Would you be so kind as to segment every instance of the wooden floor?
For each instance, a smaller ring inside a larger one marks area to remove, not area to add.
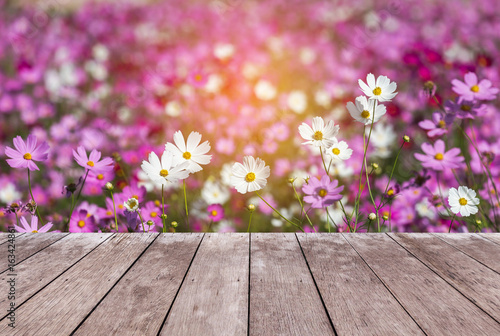
[[[7,269],[8,249],[7,233],[0,236],[1,283],[0,288],[0,335],[186,335],[190,336],[231,335],[450,335],[500,335],[500,234],[319,234],[265,233],[199,234],[195,233],[157,234],[59,233],[17,234],[14,270]],[[7,310],[10,304],[8,280],[12,271],[15,275],[15,330],[8,326]]]

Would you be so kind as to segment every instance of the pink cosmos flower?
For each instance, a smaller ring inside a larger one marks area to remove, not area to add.
[[[473,119],[476,117],[484,115],[487,112],[486,105],[476,101],[471,101],[461,100],[461,98],[457,98],[455,102],[450,100],[446,102],[444,106],[446,110],[450,115],[454,115],[460,119],[468,118]]]
[[[212,204],[207,207],[208,214],[210,219],[214,222],[217,222],[224,218],[224,208],[219,204]]]
[[[478,82],[478,79],[475,73],[469,72],[464,76],[464,82],[457,79],[452,80],[453,90],[456,94],[460,95],[460,101],[465,100],[469,101],[478,100],[493,100],[500,89],[491,87],[492,85],[491,81],[484,79]]]
[[[10,159],[6,160],[9,165],[14,168],[28,168],[30,171],[39,170],[38,166],[33,161],[45,161],[48,157],[49,147],[48,143],[44,141],[39,144],[37,142],[37,136],[30,134],[27,139],[26,144],[20,136],[18,136],[12,140],[16,149],[7,146],[5,149],[5,153]]]
[[[14,225],[14,226],[17,232],[37,233],[41,233],[48,232],[52,227],[53,226],[51,222],[48,223],[38,229],[38,217],[34,216],[32,216],[30,226],[27,221],[24,217],[20,217],[20,223],[22,224],[23,228],[19,227],[20,226]]]
[[[95,223],[95,219],[94,216],[88,216],[88,212],[85,210],[81,210],[72,214],[70,221],[69,228],[69,232],[97,232],[97,227]]]
[[[447,169],[459,168],[464,160],[464,157],[458,155],[460,154],[460,148],[453,148],[446,152],[445,148],[445,144],[443,140],[437,140],[433,146],[427,143],[423,143],[421,147],[425,154],[415,153],[414,155],[416,159],[422,162],[422,166],[428,168],[438,171],[441,171]]]
[[[101,156],[101,152],[100,152],[95,149],[94,148],[88,157],[87,154],[83,146],[78,146],[76,153],[73,149],[73,155],[77,163],[84,168],[90,171],[93,171],[97,173],[102,173],[110,171],[113,169],[113,161],[110,157],[106,157],[100,160]]]
[[[314,208],[323,208],[328,206],[341,199],[342,199],[342,195],[339,194],[344,190],[344,186],[337,187],[339,182],[336,180],[330,182],[330,179],[328,175],[323,175],[320,181],[315,177],[311,177],[308,182],[309,183],[303,185],[302,190],[307,196],[304,197],[304,201],[310,204]]]
[[[447,128],[453,120],[453,115],[448,115],[444,117],[440,112],[434,112],[432,116],[432,120],[424,120],[418,123],[418,126],[427,131],[427,135],[430,137],[438,136],[442,136],[448,132]]]

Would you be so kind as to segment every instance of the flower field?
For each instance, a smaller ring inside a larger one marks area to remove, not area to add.
[[[63,1],[41,1],[22,7],[0,0],[0,229],[27,232],[67,231],[76,232],[274,231],[279,232],[498,232],[500,228],[500,143],[499,136],[500,38],[500,2],[491,0],[467,1],[328,1],[270,0],[164,1],[147,5],[102,2],[70,7]]]

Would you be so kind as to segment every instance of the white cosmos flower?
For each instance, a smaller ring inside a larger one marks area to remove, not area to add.
[[[161,162],[157,155],[153,151],[149,155],[148,161],[143,160],[141,167],[151,180],[157,185],[162,185],[167,186],[171,183],[175,183],[179,180],[182,180],[188,177],[189,173],[187,169],[189,166],[189,162],[185,162],[179,163],[174,160],[174,155],[168,151],[164,151],[161,158]]]
[[[334,143],[330,148],[325,149],[325,153],[334,161],[341,161],[346,160],[350,158],[353,152],[353,150],[349,148],[348,149],[348,144],[344,141]]]
[[[452,212],[456,214],[460,213],[462,217],[467,217],[478,212],[478,208],[479,200],[476,196],[476,192],[473,190],[465,186],[459,186],[458,190],[454,188],[450,188],[449,192],[448,201]]]
[[[301,136],[307,141],[302,144],[312,144],[313,146],[327,148],[331,147],[338,139],[335,138],[339,131],[339,125],[334,125],[334,121],[331,120],[325,125],[323,118],[319,117],[314,117],[312,123],[312,128],[305,123],[301,124],[298,129]]]
[[[307,98],[306,94],[302,91],[298,90],[294,90],[288,94],[287,100],[287,104],[290,109],[294,112],[298,114],[301,114],[306,110],[307,106]]]
[[[364,96],[360,96],[356,98],[354,105],[352,102],[348,102],[346,106],[350,114],[355,120],[368,125],[373,122],[377,122],[386,112],[386,107],[383,105],[379,105],[376,100],[369,100]],[[375,112],[373,117],[374,110]]]
[[[232,170],[231,184],[235,187],[237,191],[243,194],[262,189],[267,183],[267,179],[270,175],[270,170],[269,166],[265,166],[265,162],[261,159],[250,156],[245,156],[243,159],[243,164],[237,162],[233,165]]]
[[[200,144],[202,135],[197,132],[191,132],[187,139],[187,143],[185,142],[184,137],[181,131],[174,132],[174,140],[175,144],[169,143],[165,144],[165,149],[173,154],[177,162],[188,162],[189,164],[188,169],[191,174],[202,170],[201,166],[210,163],[212,155],[205,155],[211,148],[208,141],[206,141]]]
[[[385,76],[379,76],[375,82],[375,76],[371,73],[367,75],[367,85],[360,79],[358,81],[362,91],[367,96],[372,100],[377,100],[380,102],[391,101],[397,94],[396,89],[398,85],[394,82],[390,82],[389,78]]]
[[[139,207],[139,203],[137,199],[135,198],[131,198],[124,202],[124,206],[128,211],[133,212],[137,211]]]
[[[257,83],[254,88],[254,92],[257,98],[261,100],[268,101],[274,99],[277,93],[277,91],[275,87],[268,81],[260,79]]]
[[[201,191],[201,196],[204,201],[208,204],[223,204],[227,202],[230,198],[230,194],[229,190],[218,183],[208,180],[207,180],[204,185]]]

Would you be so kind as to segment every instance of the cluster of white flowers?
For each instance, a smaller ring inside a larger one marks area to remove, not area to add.
[[[186,141],[181,131],[177,131],[174,135],[174,144],[168,142],[165,146],[165,150],[160,159],[155,152],[151,152],[147,161],[143,161],[141,168],[155,185],[160,186],[165,186],[186,179],[191,174],[202,170],[201,165],[207,165],[211,160],[211,155],[206,155],[211,148],[208,141],[201,143],[201,135],[197,132],[191,132]]]

